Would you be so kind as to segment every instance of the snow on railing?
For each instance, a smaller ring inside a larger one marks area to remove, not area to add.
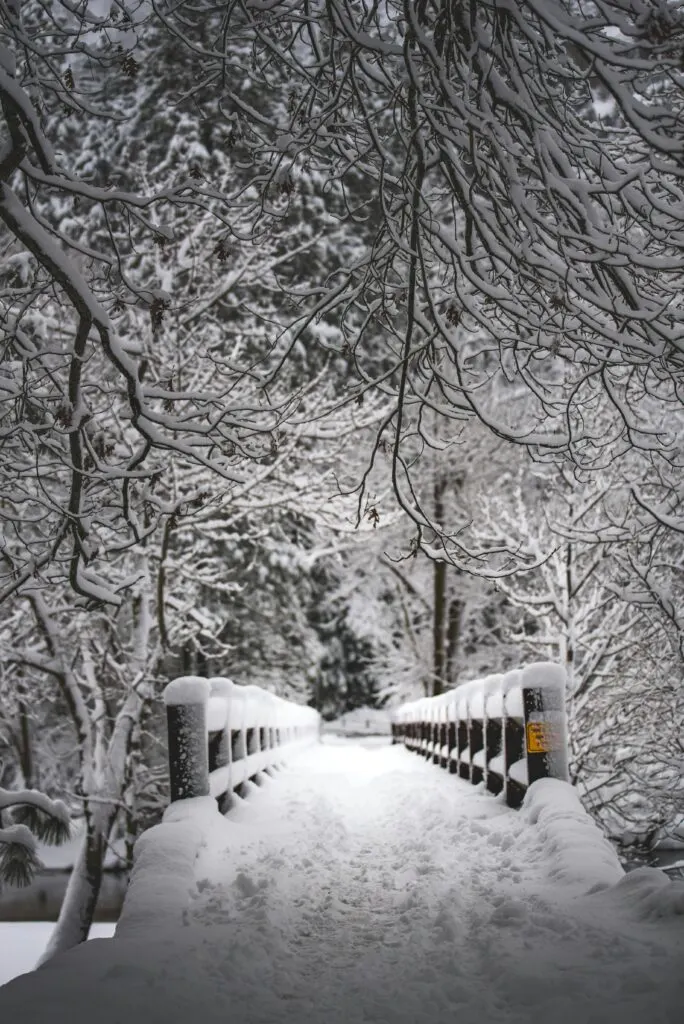
[[[568,779],[565,701],[565,671],[559,664],[543,662],[530,665],[522,669],[469,682],[438,696],[404,704],[393,713],[393,739],[474,784],[484,782],[488,791],[494,794],[503,793],[509,806],[519,808],[529,785],[541,778]]]
[[[230,794],[258,774],[282,763],[293,751],[318,739],[321,718],[315,709],[288,701],[256,686],[240,686],[225,678],[204,679],[196,677],[181,677],[168,684],[164,692],[164,701],[167,709],[171,802],[193,797],[211,795],[216,798],[222,810],[229,802]]]

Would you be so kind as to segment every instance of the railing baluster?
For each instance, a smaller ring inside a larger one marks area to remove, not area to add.
[[[181,677],[165,688],[164,701],[166,706],[169,747],[170,801],[209,795],[209,772],[206,718],[206,707],[209,696],[209,686],[208,681],[194,677]]]

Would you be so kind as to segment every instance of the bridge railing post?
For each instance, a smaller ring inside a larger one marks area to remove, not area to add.
[[[561,666],[552,664],[538,664],[526,667],[522,673],[522,682],[528,786],[542,778],[555,778],[567,781],[568,777],[567,731],[565,705],[565,673]]]
[[[207,704],[210,691],[207,680],[194,677],[180,677],[168,685],[164,691],[167,719],[170,778],[170,802],[209,795],[209,770],[206,719]]]
[[[442,699],[440,703],[438,729],[438,748],[436,761],[444,769],[448,768],[448,724],[447,720],[448,712],[448,692]]]
[[[448,750],[447,761],[447,766],[450,773],[455,774],[458,770],[458,765],[457,761],[458,753],[457,724],[457,715],[456,700],[452,699],[447,708],[447,746]]]
[[[424,716],[426,724],[426,741],[424,751],[425,760],[431,761],[434,747],[434,705],[427,701],[425,703]]]
[[[218,719],[216,725],[221,724],[220,732],[216,733],[213,738],[210,731],[209,752],[209,772],[225,768],[229,776],[226,792],[222,794],[218,800],[219,812],[224,813],[230,808],[232,800],[232,766],[233,756],[231,731],[232,727],[233,707],[233,698],[236,687],[232,680],[222,677],[216,677],[209,680],[210,690],[209,710],[214,704],[223,709],[223,714]]]
[[[467,696],[467,686],[457,689],[456,707],[457,723],[458,772],[459,777],[465,780],[470,780],[469,720]]]
[[[504,744],[504,718],[502,685],[503,677],[499,675],[488,676],[484,707],[485,720],[484,729],[484,755],[486,767],[485,784],[488,791],[494,795],[501,793],[505,787],[505,776],[504,765],[505,761]]]
[[[484,690],[483,685],[477,685],[479,681],[475,681],[471,686],[471,692],[468,699],[469,745],[470,757],[470,780],[474,785],[484,781],[486,769],[484,731],[485,710],[484,705]]]

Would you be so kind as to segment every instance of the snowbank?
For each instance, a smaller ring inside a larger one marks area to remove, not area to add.
[[[537,826],[542,836],[549,877],[559,881],[579,885],[587,891],[613,886],[623,878],[624,871],[613,847],[583,807],[576,791],[569,783],[556,779],[542,779],[533,783],[527,791],[522,810],[528,822]]]
[[[602,894],[602,900],[617,909],[629,912],[630,916],[645,920],[655,920],[684,915],[684,881],[670,878],[664,871],[656,868],[642,867],[627,873],[610,892]]]
[[[133,867],[125,900],[116,931],[117,938],[131,938],[140,933],[149,933],[151,927],[163,931],[180,929],[189,901],[195,889],[195,865],[200,852],[210,842],[221,842],[227,830],[226,820],[219,814],[216,800],[211,795],[178,801],[167,808],[162,823],[149,829],[142,834],[135,845]]]
[[[684,915],[684,881],[671,878],[661,869],[645,867],[625,873],[614,848],[582,806],[576,790],[567,783],[552,778],[536,781],[529,789],[523,805],[523,813],[530,824],[536,825],[542,835],[544,858],[550,878],[591,895],[599,906],[609,905],[611,909],[643,921],[654,920]]]
[[[2,952],[0,959],[0,987],[16,977],[34,970],[48,943],[55,926],[54,921],[0,921],[0,948]],[[111,937],[114,931],[114,924],[104,923],[96,923],[91,926],[90,939]]]

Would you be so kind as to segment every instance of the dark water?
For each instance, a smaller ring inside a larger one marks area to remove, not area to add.
[[[69,870],[45,870],[38,873],[31,885],[25,888],[4,887],[0,904],[0,921],[56,921],[64,895],[69,877]],[[121,872],[104,871],[101,889],[94,921],[99,922],[117,922],[127,886],[127,873]]]
[[[684,848],[659,850],[647,852],[634,850],[630,848],[618,847],[617,851],[623,868],[628,872],[640,867],[648,866],[663,869],[671,878],[684,879]]]

